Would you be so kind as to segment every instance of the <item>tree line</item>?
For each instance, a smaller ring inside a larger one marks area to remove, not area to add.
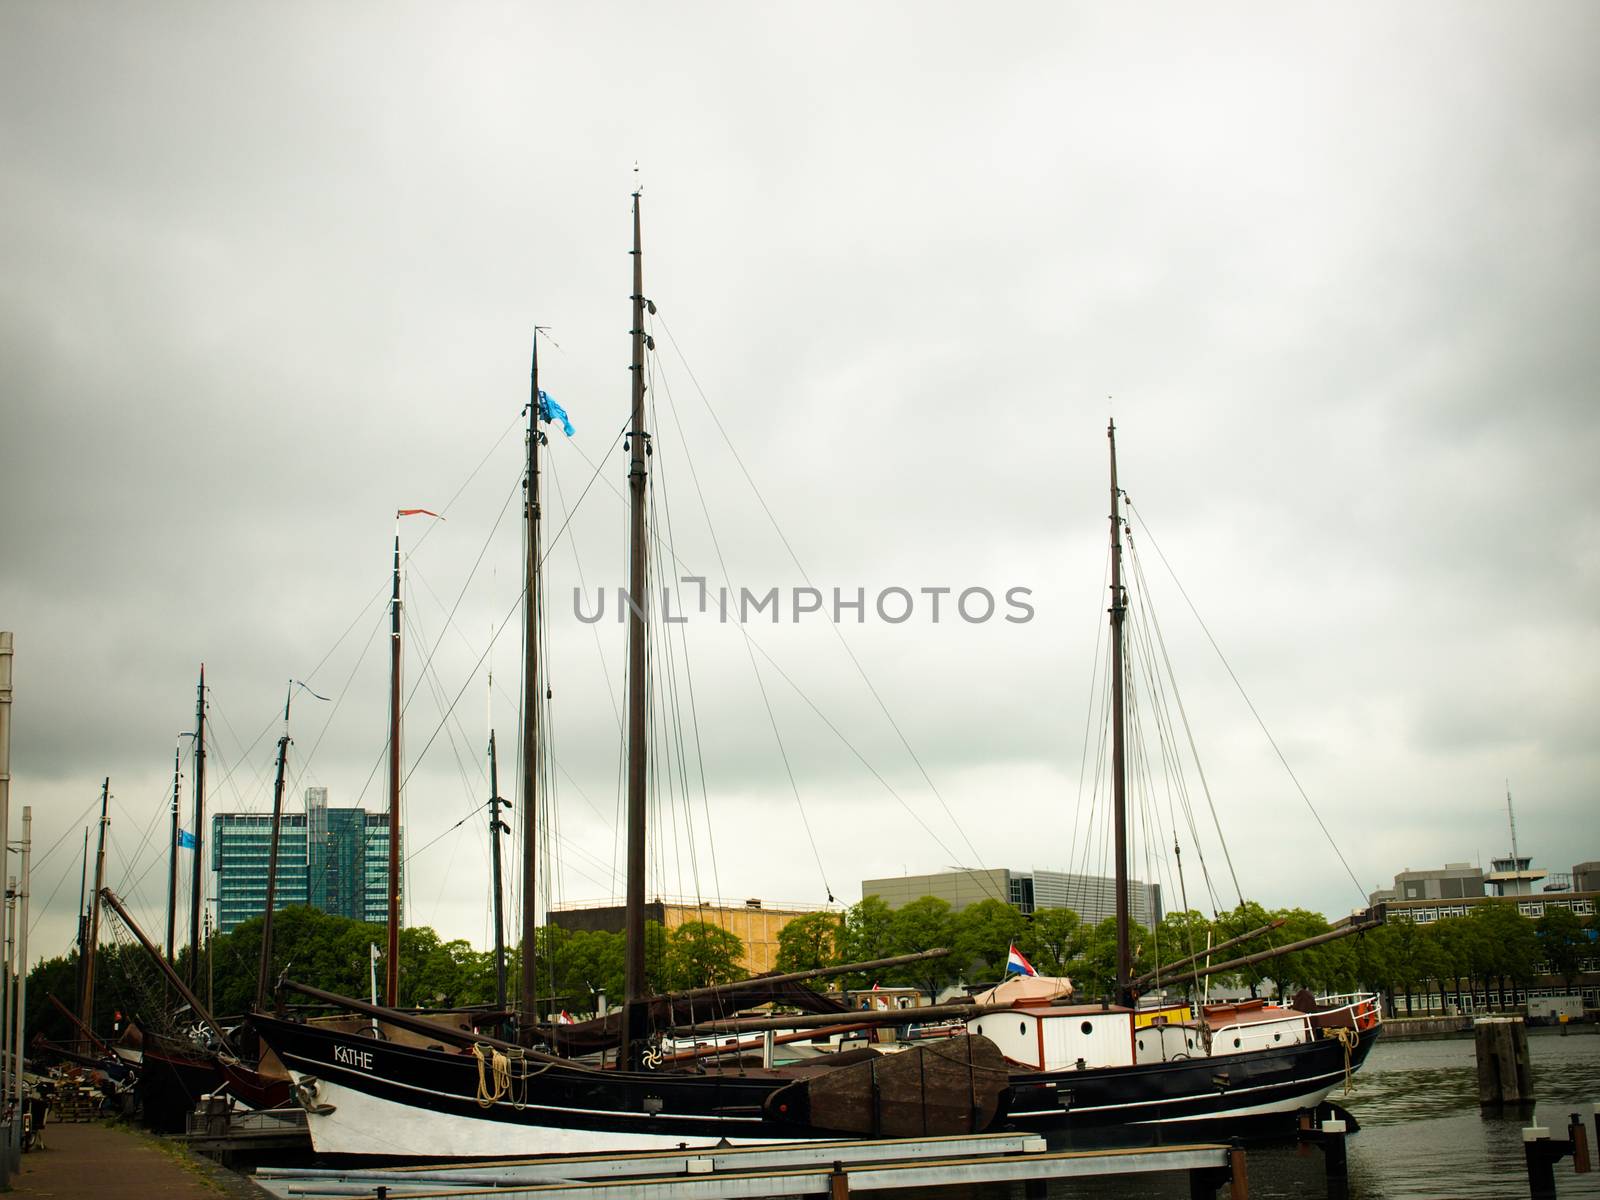
[[[1565,907],[1550,906],[1538,921],[1527,920],[1510,900],[1475,904],[1467,914],[1420,925],[1398,914],[1374,930],[1292,952],[1212,978],[1212,986],[1234,986],[1283,998],[1303,987],[1322,994],[1359,989],[1388,992],[1410,1012],[1418,993],[1434,992],[1465,1008],[1514,1004],[1541,973],[1558,976],[1570,991],[1587,960],[1600,956],[1600,915],[1584,919]],[[849,981],[857,986],[908,984],[934,996],[959,979],[969,983],[1000,978],[1010,945],[1015,944],[1041,974],[1071,976],[1081,997],[1111,996],[1116,978],[1116,920],[1085,923],[1070,909],[1039,909],[1028,915],[994,898],[955,911],[943,900],[927,896],[894,910],[877,896],[868,896],[842,914],[816,913],[792,920],[780,933],[779,970],[794,970],[887,957],[937,946],[950,946],[953,955]],[[1212,961],[1239,959],[1331,931],[1323,915],[1299,908],[1269,910],[1253,902],[1211,917],[1193,910],[1168,913],[1152,928],[1135,926],[1131,938],[1135,976],[1167,968],[1149,985],[1188,1000],[1205,984],[1183,960],[1280,919],[1284,923],[1213,956]]]
[[[1213,984],[1284,996],[1304,987],[1320,993],[1360,989],[1388,991],[1409,1013],[1418,994],[1436,993],[1465,1008],[1513,1004],[1543,969],[1572,987],[1586,960],[1596,957],[1600,917],[1585,919],[1554,905],[1535,923],[1508,901],[1474,905],[1466,915],[1422,925],[1398,917],[1374,930],[1291,953],[1211,979]],[[944,900],[927,896],[894,910],[878,896],[869,896],[842,912],[816,912],[793,919],[780,930],[776,968],[783,973],[886,958],[942,946],[952,955],[873,973],[837,977],[846,987],[911,986],[934,998],[952,984],[992,982],[1003,977],[1009,947],[1016,944],[1041,974],[1072,977],[1080,997],[1110,997],[1115,982],[1115,920],[1085,923],[1070,909],[1040,909],[1028,915],[994,898],[956,911]],[[1166,914],[1154,928],[1134,927],[1132,941],[1135,975],[1164,968],[1156,983],[1170,996],[1188,999],[1204,984],[1181,960],[1280,919],[1283,925],[1220,953],[1229,960],[1311,937],[1331,928],[1324,916],[1299,908],[1269,910],[1251,902],[1211,918],[1195,910]],[[385,927],[294,906],[278,911],[273,929],[277,972],[328,991],[364,998],[369,993],[370,946],[386,944]],[[429,927],[411,927],[400,933],[400,1007],[491,1006],[497,998],[493,953],[459,939],[446,941]],[[595,1011],[600,993],[621,1000],[626,948],[621,933],[541,927],[536,952],[542,1008],[582,1015]],[[646,925],[646,987],[656,994],[742,979],[744,944],[712,921]],[[139,946],[119,941],[99,949],[94,1029],[106,1037],[117,1015],[153,1022],[178,1006],[169,988]],[[214,938],[200,964],[198,993],[218,1015],[243,1014],[254,1004],[262,924],[258,917]],[[79,972],[76,952],[37,963],[28,976],[28,1028],[54,1040],[73,1040],[72,1024],[46,999],[51,994],[76,1011]],[[514,999],[519,974],[519,949],[508,951],[507,980]],[[189,950],[179,952],[178,973],[188,977]]]

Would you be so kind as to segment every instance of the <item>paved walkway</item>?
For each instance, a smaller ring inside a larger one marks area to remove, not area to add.
[[[225,1197],[261,1197],[265,1194],[248,1181],[169,1143],[119,1125],[96,1123],[46,1124],[47,1150],[34,1150],[22,1155],[22,1174],[12,1177],[13,1195],[74,1199],[93,1196],[96,1200],[146,1200],[155,1196],[165,1200],[221,1200]]]

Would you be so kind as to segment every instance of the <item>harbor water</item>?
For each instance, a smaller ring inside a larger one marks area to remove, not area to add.
[[[1533,1119],[1514,1110],[1501,1114],[1481,1113],[1478,1106],[1474,1042],[1469,1038],[1416,1042],[1379,1043],[1356,1080],[1356,1089],[1349,1097],[1331,1096],[1354,1114],[1362,1129],[1348,1138],[1349,1200],[1435,1200],[1439,1197],[1508,1200],[1529,1195],[1520,1130],[1529,1124],[1547,1125],[1553,1138],[1564,1138],[1570,1112],[1580,1111],[1589,1123],[1592,1162],[1595,1158],[1590,1104],[1600,1101],[1600,1036],[1537,1031],[1528,1038],[1538,1100]],[[1248,1166],[1251,1200],[1304,1200],[1327,1195],[1321,1150],[1287,1144],[1249,1147]],[[1110,1199],[1187,1197],[1187,1180],[1174,1176],[1146,1176],[1053,1186],[1049,1196]],[[1576,1176],[1570,1156],[1554,1167],[1560,1198],[1600,1198],[1600,1170]],[[972,1200],[1022,1194],[1020,1189],[972,1189]]]

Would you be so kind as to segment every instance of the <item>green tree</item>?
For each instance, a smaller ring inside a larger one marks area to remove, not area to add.
[[[1534,924],[1540,952],[1551,973],[1560,976],[1569,992],[1573,988],[1576,978],[1580,973],[1583,959],[1591,952],[1592,942],[1584,928],[1582,919],[1565,906],[1547,906],[1544,915]]]
[[[1002,977],[1011,945],[1019,940],[1027,927],[1027,922],[1019,910],[1010,904],[994,898],[987,898],[968,906],[955,916],[953,966],[973,980],[993,980]]]
[[[890,957],[896,953],[894,935],[894,912],[882,898],[876,895],[868,895],[847,910],[840,936],[839,955],[840,962],[865,962]],[[874,982],[860,972],[843,977],[843,987],[860,987]]]
[[[744,978],[746,973],[741,963],[744,953],[744,943],[733,933],[709,922],[689,921],[674,928],[667,937],[665,971],[669,990],[684,990],[725,983]]]
[[[1158,983],[1164,988],[1176,989],[1187,998],[1194,991],[1196,970],[1203,968],[1212,923],[1202,913],[1195,910],[1168,912],[1157,925],[1152,942],[1152,968],[1158,965],[1164,967]],[[1194,962],[1184,962],[1192,955],[1200,956]],[[1169,971],[1165,967],[1175,963],[1180,964]]]
[[[1020,937],[1019,946],[1037,970],[1043,975],[1062,976],[1070,974],[1068,964],[1081,953],[1087,937],[1077,912],[1063,908],[1046,908],[1033,911]]]
[[[1117,933],[1115,917],[1108,917],[1084,931],[1081,953],[1069,969],[1078,995],[1086,998],[1097,997],[1116,999],[1117,951]],[[1135,978],[1154,970],[1155,938],[1150,930],[1136,923],[1130,926],[1130,977]]]
[[[831,912],[814,912],[789,920],[779,932],[775,967],[778,972],[785,973],[817,969],[833,965],[840,961],[838,954],[843,932],[843,915]]]
[[[949,903],[940,898],[925,896],[894,911],[890,928],[892,954],[910,954],[941,947],[950,949],[955,942],[956,922]],[[911,964],[897,970],[894,976],[920,987],[934,999],[942,988],[960,976],[959,964],[951,962],[952,955]]]
[[[1511,1004],[1516,1001],[1518,987],[1532,981],[1539,954],[1538,941],[1533,922],[1522,916],[1514,903],[1507,901],[1496,901],[1474,906],[1466,919],[1478,927],[1482,949],[1479,968],[1487,997],[1492,981],[1498,984],[1498,997],[1501,1008],[1508,1007],[1506,984],[1511,984]]]

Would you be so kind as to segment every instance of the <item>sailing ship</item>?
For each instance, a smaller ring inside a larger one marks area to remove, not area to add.
[[[418,1047],[328,1031],[260,1012],[251,1021],[290,1072],[318,1153],[453,1158],[675,1147],[691,1140],[748,1141],[950,1134],[1018,1127],[1052,1131],[1095,1125],[1275,1119],[1318,1105],[1368,1054],[1379,1029],[1375,998],[1303,999],[1293,1010],[1260,1002],[1203,1011],[1139,1009],[1130,947],[1122,680],[1123,596],[1114,426],[1112,430],[1112,606],[1117,903],[1117,1003],[1062,1005],[1060,996],[991,996],[983,1003],[920,1011],[919,1016],[956,1018],[944,1034],[882,1053],[876,1048],[822,1054],[798,1064],[724,1067],[706,1059],[668,1067],[651,1047],[663,1024],[690,1035],[710,1029],[836,1028],[845,1018],[831,1014],[728,1022],[723,1016],[751,997],[735,986],[708,990],[696,1025],[645,996],[646,605],[634,606],[628,624],[626,999],[597,1045],[616,1048],[615,1061],[581,1061],[540,1050],[531,952],[523,955],[516,1041],[441,1033],[435,1045]],[[536,334],[528,412],[523,770],[525,852],[533,848],[539,703],[537,688],[540,416]],[[646,490],[650,441],[644,426],[644,310],[638,193],[633,196],[632,407],[627,439],[631,509],[629,595],[647,596]],[[405,1014],[287,982],[303,995],[408,1028]],[[535,945],[532,853],[522,861],[523,945]],[[851,1022],[904,1024],[903,1013],[851,1013]]]

